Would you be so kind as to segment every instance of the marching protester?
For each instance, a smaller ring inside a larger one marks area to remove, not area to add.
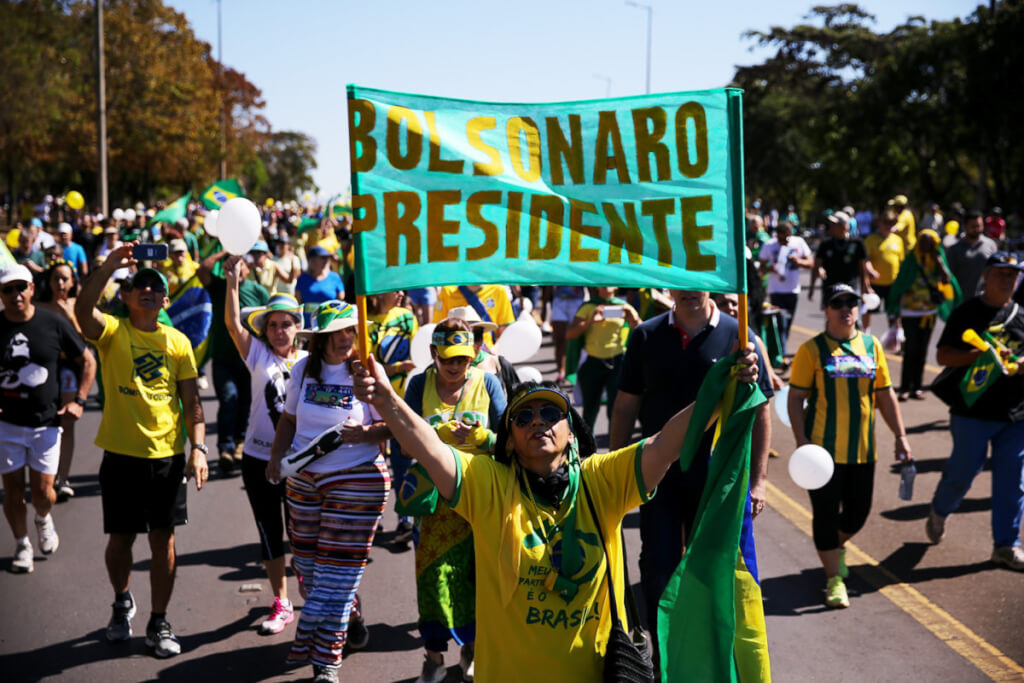
[[[1020,534],[1024,503],[1024,363],[1008,366],[1005,375],[995,363],[978,363],[984,353],[964,339],[964,333],[970,330],[998,349],[1002,362],[1009,362],[1011,355],[1024,356],[1024,307],[1012,299],[1021,267],[1016,258],[1003,251],[990,256],[982,277],[983,291],[981,295],[970,298],[952,312],[938,342],[937,362],[952,369],[947,383],[954,388],[943,398],[950,406],[950,425],[953,447],[932,500],[926,527],[928,539],[937,544],[944,538],[946,520],[959,506],[984,464],[991,443],[992,495],[991,527],[993,540],[992,562],[1024,572],[1024,551],[1021,547]],[[959,388],[969,372],[974,395],[970,403]]]
[[[722,314],[707,291],[671,290],[673,309],[640,324],[632,333],[624,358],[609,435],[609,448],[620,449],[632,442],[635,422],[639,421],[642,437],[649,438],[666,428],[677,412],[694,402],[707,374],[719,359],[728,355],[738,337],[739,325],[736,319]],[[658,602],[689,544],[708,473],[708,462],[714,436],[708,432],[701,442],[697,457],[686,473],[674,466],[662,477],[651,500],[640,508],[640,565],[641,581],[655,653],[659,652],[657,618]],[[771,421],[767,402],[759,406],[752,435],[749,498],[745,511],[752,518],[760,514],[765,507]],[[756,353],[758,383],[766,398],[774,395],[765,358]],[[753,341],[755,336],[748,332],[748,340]]]
[[[476,612],[474,594],[473,536],[470,526],[443,501],[437,501],[432,511],[424,511],[420,518],[418,541],[416,545],[416,577],[419,626],[426,650],[422,672],[416,683],[438,683],[445,678],[444,657],[448,640],[453,639],[462,646],[459,664],[465,680],[473,680]],[[413,378],[405,395],[407,404],[434,428],[441,440],[470,454],[487,456],[493,453],[495,445],[495,429],[506,406],[506,397],[497,376],[470,366],[477,353],[473,343],[474,334],[466,321],[450,318],[437,324],[432,334],[431,352],[433,363],[425,372]]]
[[[910,458],[910,448],[902,418],[890,380],[886,359],[880,341],[856,328],[861,296],[849,284],[837,283],[824,292],[826,330],[799,346],[791,368],[788,413],[797,447],[812,443],[826,449],[835,462],[834,474],[824,487],[809,491],[813,517],[813,541],[826,574],[826,605],[831,608],[849,608],[849,597],[844,581],[849,571],[845,559],[845,543],[864,526],[870,511],[874,484],[875,454],[874,414],[876,406],[895,438],[894,457],[898,461]]]
[[[315,311],[312,329],[300,333],[309,340],[309,355],[294,364],[287,386],[284,410],[278,420],[265,477],[273,484],[281,480],[281,461],[290,449],[303,450],[322,433],[343,424],[341,445],[286,479],[286,488],[293,567],[305,600],[288,660],[296,662],[312,661],[316,683],[337,682],[345,643],[356,650],[366,646],[369,636],[356,594],[389,492],[390,476],[379,445],[391,436],[372,405],[354,396],[352,379],[357,315],[354,305],[335,300],[322,303]]]
[[[81,336],[65,317],[32,304],[35,288],[31,271],[23,265],[14,264],[0,272],[0,303],[4,304],[0,322],[0,341],[3,351],[0,361],[0,471],[3,483],[5,516],[17,544],[10,569],[16,573],[31,573],[34,568],[34,550],[28,535],[25,475],[27,469],[40,551],[47,556],[59,549],[59,538],[51,512],[57,497],[54,484],[61,456],[61,424],[65,415],[79,419],[96,373],[95,359],[86,349]],[[81,380],[74,395],[63,401],[60,389],[60,360],[62,355],[80,366]]]
[[[761,248],[759,260],[770,268],[767,291],[770,303],[784,311],[779,331],[782,352],[785,357],[787,349],[789,329],[797,308],[800,290],[800,268],[813,268],[814,258],[810,248],[802,238],[793,234],[794,225],[787,221],[783,221],[777,226],[776,237],[770,240]]]
[[[320,303],[332,300],[343,300],[345,293],[344,282],[339,274],[330,269],[332,253],[323,246],[318,244],[309,248],[306,253],[308,264],[307,270],[299,275],[295,287],[296,298],[302,303]]]
[[[74,269],[70,263],[59,260],[51,263],[44,275],[38,298],[38,306],[61,316],[72,325],[78,336],[82,335],[73,311],[79,287],[79,282]],[[75,427],[79,416],[65,410],[60,420],[61,432],[60,460],[54,485],[59,501],[75,496],[68,479],[75,448]],[[64,405],[79,398],[82,380],[82,368],[71,359],[62,355],[59,365],[59,374],[61,401]],[[85,353],[92,357],[92,352],[86,349]],[[88,388],[83,394],[88,394]]]
[[[129,587],[133,559],[132,550],[137,534],[146,533],[152,553],[150,576],[152,612],[146,629],[145,643],[161,658],[180,654],[181,647],[166,616],[174,584],[176,563],[174,527],[187,523],[186,480],[195,476],[196,490],[201,490],[208,479],[203,408],[199,399],[196,367],[191,344],[183,333],[157,322],[160,314],[168,304],[166,279],[157,271],[146,267],[136,272],[121,288],[121,298],[127,309],[126,319],[101,313],[95,306],[115,269],[136,265],[131,255],[136,242],[128,242],[115,249],[84,285],[75,305],[75,314],[84,335],[98,350],[106,393],[104,409],[95,443],[105,452],[99,474],[102,501],[104,530],[109,536],[104,558],[115,597],[105,637],[111,642],[126,641],[133,635],[131,620],[137,608]],[[190,443],[187,458],[184,442],[185,432]]]
[[[239,292],[242,270],[241,257],[232,256],[224,263],[227,294],[224,322],[231,339],[250,372],[251,379],[248,427],[242,449],[241,471],[245,489],[258,531],[262,560],[274,597],[269,617],[259,625],[262,634],[279,634],[294,618],[294,608],[288,597],[285,572],[284,543],[285,529],[284,484],[267,481],[266,472],[277,424],[284,409],[286,387],[293,365],[306,356],[306,352],[295,347],[296,334],[302,324],[302,309],[292,295],[275,293],[266,306],[249,313],[248,322],[254,333],[248,330],[240,312]]]
[[[608,576],[607,566],[622,566],[620,531],[623,515],[645,501],[677,458],[691,420],[689,407],[669,420],[662,431],[639,443],[598,456],[592,434],[566,396],[553,386],[527,382],[515,391],[497,425],[495,458],[473,456],[449,445],[397,395],[379,364],[370,356],[366,367],[356,366],[355,389],[357,398],[374,406],[409,456],[413,457],[427,470],[441,497],[473,527],[477,614],[475,669],[480,680],[501,680],[513,671],[547,680],[586,681],[599,679],[612,618],[604,584],[622,595],[622,575]],[[740,379],[749,383],[757,378],[754,353],[749,347],[741,357]],[[541,620],[539,605],[551,615]],[[621,601],[618,618],[626,620]],[[535,530],[551,530],[541,536]]]

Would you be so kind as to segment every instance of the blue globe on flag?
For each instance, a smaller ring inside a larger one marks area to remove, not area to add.
[[[213,193],[213,197],[217,202],[222,204],[226,202],[229,198],[224,192],[216,189]]]

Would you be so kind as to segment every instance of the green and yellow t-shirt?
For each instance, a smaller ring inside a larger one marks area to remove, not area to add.
[[[177,382],[198,377],[192,346],[187,337],[176,329],[160,324],[154,332],[139,331],[127,320],[104,314],[104,329],[98,339],[92,341],[98,350],[106,396],[102,417],[95,443],[98,447],[115,453],[143,458],[161,458],[184,452],[184,439],[179,420],[181,415]]]
[[[368,333],[372,352],[379,361],[386,365],[411,359],[411,342],[419,327],[414,314],[406,308],[396,306],[383,314],[368,314]],[[400,396],[404,396],[406,383],[409,373],[405,372],[389,374],[389,379],[393,387]]]
[[[876,233],[872,233],[865,238],[864,243],[869,260],[880,276],[874,283],[881,286],[891,286],[898,275],[900,265],[905,258],[904,243],[899,235],[892,233],[884,237]]]
[[[587,329],[584,335],[584,348],[589,356],[593,356],[601,359],[609,359],[624,353],[630,330],[629,326],[624,322],[624,318],[608,318],[592,323]],[[581,305],[574,316],[578,319],[588,319],[593,313],[598,303],[587,302]],[[632,308],[624,302],[620,306]],[[610,306],[617,304],[604,304]]]
[[[581,487],[577,497],[575,533],[583,558],[582,569],[571,579],[580,585],[577,594],[568,602],[548,586],[548,577],[561,559],[562,528],[569,506],[556,510],[539,501],[535,504],[515,479],[514,469],[489,458],[476,457],[454,450],[459,476],[451,506],[473,526],[475,543],[477,618],[476,676],[482,681],[503,680],[599,681],[611,622],[605,573],[608,565],[596,526],[598,522],[608,546],[617,596],[623,596],[621,520],[628,511],[650,498],[642,486],[641,442],[607,454],[593,455],[582,462],[581,475],[601,520],[593,520]],[[623,599],[619,599],[620,618],[625,619]],[[502,594],[511,595],[505,604]]]
[[[810,391],[805,416],[805,434],[811,442],[828,450],[837,464],[863,464],[875,461],[874,412],[876,391],[888,389],[891,383],[885,356],[880,342],[871,335],[859,332],[850,340],[837,340],[823,332],[801,345],[792,363],[790,381],[791,387]]]
[[[481,285],[475,293],[477,297],[483,305],[491,322],[495,323],[500,328],[512,324],[516,320],[508,295],[503,285]],[[432,322],[437,323],[445,319],[453,308],[470,305],[457,286],[446,286],[441,288],[435,308],[434,317]],[[495,340],[491,332],[485,332],[484,343],[490,348],[494,348]]]

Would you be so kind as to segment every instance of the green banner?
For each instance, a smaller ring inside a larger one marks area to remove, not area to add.
[[[512,104],[464,101],[348,86],[357,293],[366,294],[432,285],[503,283],[514,284],[654,286],[727,292],[745,291],[741,107],[741,91],[734,89],[672,93],[603,100],[541,104]]]

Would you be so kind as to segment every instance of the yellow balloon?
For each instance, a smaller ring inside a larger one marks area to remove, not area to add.
[[[66,202],[69,207],[75,210],[79,210],[83,208],[85,203],[84,198],[81,193],[75,190],[71,190],[66,197]]]
[[[15,249],[18,247],[20,232],[17,228],[13,228],[7,233],[6,242],[7,246],[11,249]]]
[[[267,207],[271,207],[274,205],[275,201],[272,197],[268,197],[265,201],[265,206]]]
[[[954,220],[948,221],[945,226],[945,230],[946,234],[950,236],[954,236],[958,235],[960,227],[959,222]]]

